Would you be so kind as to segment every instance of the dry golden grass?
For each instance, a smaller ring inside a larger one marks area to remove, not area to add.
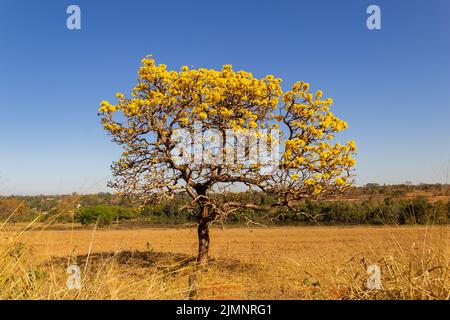
[[[212,229],[211,263],[200,279],[199,299],[450,299],[450,279],[449,226],[430,226],[426,227],[324,227],[230,228],[223,231],[217,228]],[[5,224],[0,232],[0,299],[183,299],[187,297],[188,278],[193,269],[193,260],[197,249],[196,228],[175,229],[85,230],[67,228],[60,230],[47,230],[46,226],[34,225],[22,232],[23,226],[12,227]],[[70,260],[76,261],[81,268],[83,282],[81,291],[67,289],[65,283],[67,278],[66,269]],[[383,290],[366,290],[365,285],[367,277],[366,266],[376,262],[382,269]]]

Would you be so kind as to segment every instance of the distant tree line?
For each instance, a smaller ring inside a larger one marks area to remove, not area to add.
[[[297,210],[279,209],[269,212],[246,210],[233,213],[229,220],[229,224],[239,224],[251,221],[268,225],[311,224],[333,225],[356,224],[388,225],[393,224],[403,225],[408,224],[441,224],[450,222],[450,187],[446,185],[425,185],[415,186],[407,185],[385,186],[370,184],[366,186],[355,188],[338,198],[305,201],[294,204]],[[0,221],[8,219],[13,222],[37,220],[52,223],[76,222],[84,225],[95,224],[102,226],[120,223],[161,224],[171,225],[176,224],[194,223],[195,219],[182,207],[190,201],[186,195],[180,194],[165,203],[137,208],[126,199],[115,197],[107,192],[89,195],[35,196],[16,196],[0,197]],[[269,206],[275,201],[270,195],[254,192],[245,192],[233,193],[220,194],[228,201],[236,201],[264,206]]]

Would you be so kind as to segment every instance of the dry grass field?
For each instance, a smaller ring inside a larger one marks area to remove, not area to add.
[[[450,299],[450,277],[449,226],[412,227],[321,227],[229,228],[224,230],[213,228],[212,233],[211,264],[201,275],[198,299]],[[122,230],[84,229],[67,227],[54,230],[42,225],[32,225],[24,232],[24,226],[13,226],[4,225],[0,232],[1,245],[0,254],[0,299],[183,299],[187,297],[188,279],[193,269],[193,262],[197,249],[196,228],[146,228]],[[366,267],[374,262],[381,267],[383,290],[368,290],[365,285],[367,280]],[[66,286],[67,275],[65,270],[70,262],[80,265],[82,276],[82,290],[68,290]]]

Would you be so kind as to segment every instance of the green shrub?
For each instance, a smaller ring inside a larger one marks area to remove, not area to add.
[[[92,224],[97,223],[101,226],[110,225],[114,221],[130,219],[137,216],[137,212],[133,209],[116,206],[97,205],[97,206],[82,208],[78,209],[75,216],[76,221],[84,225]]]

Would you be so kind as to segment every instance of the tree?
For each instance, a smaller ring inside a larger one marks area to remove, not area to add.
[[[356,150],[355,142],[351,141],[345,144],[331,143],[336,133],[346,129],[348,124],[329,111],[333,99],[322,99],[322,91],[310,92],[308,82],[297,82],[284,95],[280,85],[281,80],[271,75],[258,79],[248,72],[242,71],[235,72],[230,65],[225,65],[222,70],[202,69],[191,69],[184,65],[180,71],[169,71],[164,64],[157,64],[150,55],[142,60],[137,84],[128,98],[120,92],[116,95],[118,102],[114,104],[103,101],[99,110],[104,128],[110,133],[113,141],[123,147],[124,151],[120,159],[112,165],[114,179],[108,184],[124,195],[132,195],[135,199],[146,202],[172,198],[176,193],[185,192],[193,200],[189,208],[197,215],[199,247],[197,261],[200,266],[206,264],[210,242],[209,227],[214,221],[222,221],[231,213],[247,208],[258,210],[265,209],[255,205],[223,201],[219,191],[240,186],[260,189],[277,199],[272,206],[286,206],[293,210],[293,202],[309,197],[318,197],[343,190],[351,185],[351,170],[356,162],[352,157]],[[252,155],[254,149],[259,151],[257,162]]]
[[[0,219],[2,220],[11,219],[12,221],[16,221],[16,217],[19,216],[19,217],[29,212],[29,209],[25,202],[15,198],[7,198],[3,199],[0,199]]]

